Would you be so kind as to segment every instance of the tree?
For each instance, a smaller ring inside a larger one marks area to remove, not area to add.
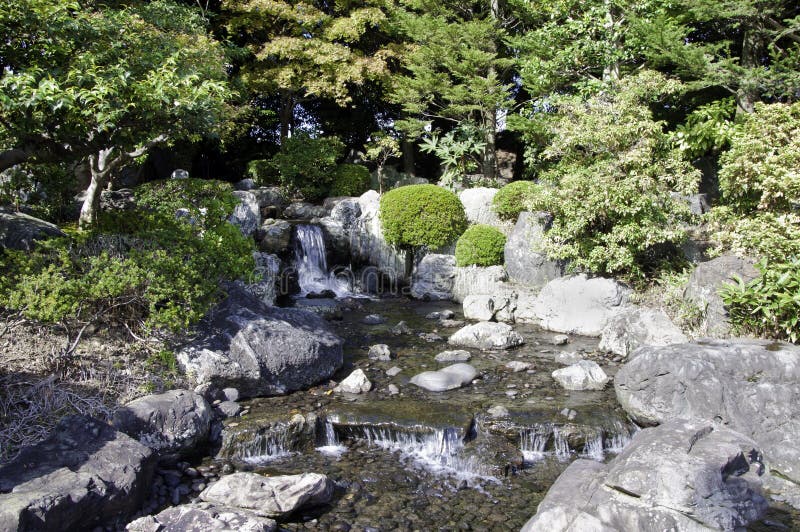
[[[225,98],[229,95],[220,46],[205,33],[204,20],[194,9],[180,6],[169,0],[135,3],[117,8],[101,6],[89,1],[29,0],[1,0],[0,27],[4,33],[0,48],[3,69],[0,89],[0,170],[23,162],[38,163],[56,160],[88,158],[92,178],[79,220],[81,227],[88,227],[96,220],[100,194],[117,169],[146,153],[153,146],[187,138],[196,139],[204,133],[212,132],[223,116]]]
[[[396,138],[384,132],[373,132],[366,148],[366,160],[374,162],[377,166],[376,171],[379,189],[379,193],[383,194],[383,171],[386,164],[390,158],[401,156],[400,146]]]

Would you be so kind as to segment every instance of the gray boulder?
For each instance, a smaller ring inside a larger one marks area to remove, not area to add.
[[[459,198],[464,208],[467,218],[470,223],[488,225],[497,228],[507,235],[511,229],[511,224],[500,219],[494,211],[492,205],[494,197],[499,189],[482,187],[475,187],[466,189],[459,193]]]
[[[564,389],[573,391],[592,390],[602,390],[610,379],[602,369],[596,362],[584,360],[579,360],[569,366],[553,371],[552,376]]]
[[[534,288],[539,288],[564,274],[564,266],[562,262],[549,260],[541,248],[544,235],[552,221],[552,217],[547,213],[539,212],[522,212],[507,239],[504,252],[506,269],[510,279]]]
[[[380,195],[375,191],[371,189],[358,198],[358,203],[361,213],[350,229],[349,240],[349,247],[353,261],[372,265],[379,271],[387,275],[394,281],[405,280],[405,253],[397,250],[385,241],[379,216],[379,205]],[[376,276],[377,272],[371,274]]]
[[[55,225],[40,219],[21,213],[16,213],[10,210],[0,209],[0,249],[31,250],[35,241],[54,237],[65,236],[63,232]]]
[[[317,206],[309,203],[301,202],[293,202],[284,209],[283,214],[286,219],[293,220],[310,220],[314,218],[322,218],[325,214],[325,210],[323,206]]]
[[[188,390],[173,390],[160,394],[149,395],[135,400],[114,412],[112,423],[116,428],[154,450],[162,460],[175,459],[179,456],[197,454],[197,447],[206,442],[209,434],[211,418],[211,407],[201,395]]]
[[[183,169],[176,169],[171,173],[170,178],[173,179],[188,179],[190,176],[189,172]]]
[[[588,278],[585,274],[574,276],[564,277],[551,281],[544,286],[535,302],[535,312],[542,328],[557,332],[590,336],[600,336],[605,327],[614,314],[628,303],[630,289],[614,280],[605,278]]]
[[[101,421],[83,416],[68,416],[63,418],[46,439],[38,444],[24,448],[14,460],[0,467],[0,530],[31,530],[41,531],[90,530],[97,526],[117,526],[126,522],[128,516],[139,510],[151,486],[155,465],[155,457],[151,449]]]
[[[372,360],[384,361],[388,361],[392,359],[392,354],[390,349],[388,345],[384,344],[377,344],[370,347],[368,353],[368,357]]]
[[[483,267],[473,266],[456,268],[455,276],[453,284],[453,299],[458,302],[463,302],[468,295],[488,295],[497,294],[499,290],[503,290],[503,282],[508,279],[505,269],[501,266]]]
[[[260,516],[279,518],[303,508],[317,506],[328,503],[333,496],[334,484],[325,475],[314,473],[307,473],[296,475],[266,477],[255,473],[241,472],[225,476],[202,492],[199,498],[212,504],[248,510]]]
[[[281,216],[284,208],[289,204],[288,200],[280,187],[260,187],[249,191],[256,197],[262,217],[265,218],[276,218]]]
[[[209,382],[221,388],[236,387],[243,396],[276,395],[305,388],[330,377],[341,367],[343,359],[342,348],[343,341],[333,333],[325,320],[311,312],[296,309],[269,307],[238,286],[231,284],[227,299],[214,309],[201,325],[199,336],[178,352],[177,359],[182,368],[199,384]]]
[[[718,422],[755,440],[763,451],[771,469],[796,484],[800,484],[800,448],[796,443],[800,438],[800,348],[789,344],[757,340],[710,340],[659,347],[642,347],[637,350],[615,376],[615,391],[620,404],[636,422],[643,424],[663,423],[675,418],[690,418]]]
[[[516,305],[515,293],[506,293],[499,295],[479,295],[475,294],[466,296],[463,302],[463,314],[466,319],[484,321],[514,322]]]
[[[435,361],[440,363],[459,362],[466,362],[471,359],[471,355],[469,351],[463,350],[449,350],[438,353],[435,357]]]
[[[499,349],[507,349],[521,345],[524,343],[522,336],[513,330],[511,326],[503,323],[483,322],[467,326],[457,331],[449,338],[448,343],[452,345],[486,350]]]
[[[656,530],[704,531],[713,530],[738,530],[761,518],[769,505],[760,493],[764,468],[755,442],[738,433],[723,427],[677,420],[668,424],[638,432],[620,455],[607,464],[586,460],[574,461],[550,489],[538,508],[537,514],[521,529],[526,532],[540,531],[561,532]]]
[[[349,260],[350,252],[350,234],[357,222],[361,214],[361,208],[358,198],[340,198],[331,208],[328,215],[320,219],[319,223],[322,228],[326,238],[326,242],[338,261],[344,263]]]
[[[277,255],[260,252],[253,252],[253,256],[255,264],[255,268],[249,282],[246,286],[248,292],[267,305],[273,305],[275,300],[281,289],[280,284],[282,263],[280,259]]]
[[[259,249],[264,252],[278,254],[285,252],[290,246],[293,226],[285,220],[267,219],[262,224],[257,235],[259,239]]]
[[[250,191],[257,187],[256,186],[255,181],[251,178],[246,178],[234,183],[234,189],[242,191]]]
[[[251,236],[258,230],[261,222],[261,218],[260,211],[256,197],[252,192],[246,191],[234,191],[233,194],[239,201],[229,218],[229,222],[238,227],[244,236]]]
[[[746,282],[751,280],[758,276],[758,271],[754,268],[755,261],[749,258],[732,255],[723,255],[712,260],[698,264],[692,273],[683,294],[684,300],[697,309],[703,317],[703,323],[706,335],[713,337],[728,337],[731,331],[727,311],[721,298],[718,293],[724,284],[733,282],[735,276],[739,276]]]
[[[455,257],[451,255],[439,254],[427,254],[419,261],[414,270],[412,278],[411,295],[415,298],[429,300],[451,300],[456,267]]]
[[[446,367],[436,371],[427,371],[416,375],[410,379],[411,383],[419,387],[429,391],[438,392],[446,391],[459,388],[471,382],[477,375],[477,371],[473,366],[463,363],[458,363]]]
[[[662,310],[637,307],[628,307],[615,314],[610,318],[602,332],[599,349],[623,356],[627,356],[637,348],[644,345],[661,346],[687,342],[688,338],[670,319]]]
[[[277,523],[272,519],[260,516],[246,510],[221,506],[215,506],[208,503],[199,502],[168,508],[153,516],[142,517],[128,524],[126,530],[130,532],[227,532],[235,531],[246,532],[272,532],[277,530]]]

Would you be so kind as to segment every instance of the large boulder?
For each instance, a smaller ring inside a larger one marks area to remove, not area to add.
[[[341,198],[334,203],[329,212],[328,216],[321,218],[319,223],[322,228],[325,235],[328,246],[336,260],[337,263],[345,263],[349,261],[350,251],[350,234],[361,214],[361,207],[357,198]]]
[[[623,356],[627,356],[637,348],[645,345],[660,346],[687,342],[688,338],[671,320],[662,310],[631,306],[620,311],[611,317],[602,332],[599,349]]]
[[[456,268],[453,284],[453,299],[458,302],[463,302],[468,295],[493,295],[497,294],[499,290],[504,290],[504,283],[508,278],[504,268],[500,266],[482,267],[474,266]]]
[[[456,262],[454,256],[441,254],[426,254],[416,266],[412,276],[411,295],[415,298],[429,300],[448,300],[452,298],[452,292],[453,284],[456,273]]]
[[[512,292],[499,291],[497,295],[470,295],[465,298],[463,302],[463,313],[465,318],[470,320],[487,321],[514,322],[514,312],[516,309],[516,293]]]
[[[155,457],[151,449],[99,420],[83,416],[68,416],[63,418],[46,439],[38,444],[24,448],[16,458],[0,468],[0,531],[43,531],[90,530],[98,526],[117,526],[126,522],[128,516],[139,510],[151,485],[155,464]]]
[[[50,223],[28,215],[0,208],[0,249],[31,250],[35,241],[65,235],[58,227]]]
[[[251,236],[259,229],[261,221],[260,209],[256,197],[252,192],[246,191],[234,191],[233,194],[239,201],[229,218],[229,222],[238,227],[244,236]]]
[[[247,291],[267,305],[273,305],[277,297],[284,288],[281,284],[281,269],[282,263],[280,259],[277,255],[260,252],[253,252],[253,256],[255,264],[255,268],[251,277],[246,287]]]
[[[592,390],[602,390],[610,379],[598,364],[594,361],[578,360],[578,361],[566,367],[553,371],[552,376],[564,389],[573,391]]]
[[[499,190],[495,188],[476,187],[466,189],[459,193],[459,198],[464,208],[466,216],[469,222],[475,224],[480,224],[492,226],[507,234],[511,231],[511,224],[500,219],[494,211],[492,205],[494,197]]]
[[[507,349],[524,344],[524,340],[521,335],[513,330],[511,326],[503,323],[485,322],[482,322],[467,326],[457,331],[449,338],[448,343],[452,345],[486,350]]]
[[[324,216],[326,212],[324,207],[304,202],[294,202],[285,207],[283,214],[285,218],[292,220],[310,220],[314,218],[320,218]]]
[[[221,506],[215,506],[209,503],[200,502],[167,508],[156,515],[143,517],[128,524],[126,530],[130,532],[226,532],[234,531],[245,532],[272,532],[277,530],[277,523],[272,519],[260,516],[246,510]]]
[[[276,254],[281,254],[287,251],[290,245],[293,227],[290,223],[284,220],[266,219],[262,224],[257,234],[257,238],[259,241],[259,249],[264,252]]]
[[[718,292],[724,284],[734,282],[734,278],[738,276],[746,282],[751,280],[758,276],[754,259],[729,254],[718,257],[712,260],[698,264],[692,273],[683,294],[684,298],[691,306],[695,307],[703,318],[703,323],[706,334],[711,337],[726,337],[730,336],[731,329],[727,311]]]
[[[723,427],[677,420],[661,426],[640,431],[618,456],[608,464],[585,460],[576,460],[564,471],[539,505],[536,514],[523,528],[524,532],[542,531],[561,532],[656,530],[678,530],[684,532],[716,530],[737,530],[762,517],[769,506],[761,494],[764,467],[756,443],[745,436]]]
[[[375,190],[369,190],[357,199],[361,213],[350,229],[349,244],[351,255],[354,262],[369,264],[384,274],[389,276],[393,282],[405,280],[405,253],[397,250],[385,241],[379,216],[379,208],[380,196]],[[364,275],[377,275],[377,272],[368,273]]]
[[[615,391],[620,404],[638,424],[663,423],[675,418],[690,418],[718,422],[755,440],[763,451],[771,469],[795,483],[800,484],[800,405],[800,347],[789,344],[757,340],[710,340],[659,347],[642,347],[632,353],[630,361],[621,368],[615,377]]]
[[[200,498],[213,504],[244,509],[261,516],[277,518],[288,515],[302,508],[318,506],[328,503],[332,498],[335,484],[324,475],[315,473],[267,477],[254,473],[240,472],[225,476],[207,488],[200,494]]]
[[[188,390],[173,390],[160,394],[149,395],[135,400],[114,412],[113,425],[119,430],[134,438],[155,451],[163,461],[180,457],[199,454],[198,447],[206,442],[209,434],[211,419],[211,407],[201,395]]]
[[[522,212],[507,239],[504,251],[506,269],[510,279],[531,287],[539,288],[564,274],[564,264],[560,261],[549,260],[542,250],[543,236],[553,219],[548,213],[538,212]]]
[[[627,304],[631,290],[613,279],[603,278],[588,278],[585,274],[574,276],[559,278],[547,283],[540,292],[535,303],[535,312],[542,328],[557,332],[590,336],[600,336],[603,330],[614,314]]]
[[[284,208],[289,204],[288,200],[283,190],[279,187],[260,187],[249,191],[255,196],[258,203],[261,214],[263,218],[277,218],[281,216]]]
[[[333,333],[325,320],[314,313],[298,309],[269,307],[238,286],[230,285],[227,299],[213,310],[201,325],[198,337],[179,351],[177,357],[179,364],[199,384],[209,382],[221,388],[235,387],[245,396],[276,395],[305,388],[330,377],[341,367],[343,360],[342,347],[343,341]]]

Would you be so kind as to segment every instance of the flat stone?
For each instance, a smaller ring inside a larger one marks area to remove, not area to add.
[[[467,347],[486,350],[497,349],[507,349],[521,345],[524,343],[522,336],[514,331],[509,325],[501,323],[485,322],[479,323],[467,326],[459,330],[450,337],[449,342],[452,345]]]
[[[469,351],[463,350],[447,350],[440,353],[436,355],[435,360],[437,362],[443,363],[450,362],[466,362],[471,359],[471,355]]]
[[[386,374],[391,377],[393,377],[401,373],[402,369],[400,367],[394,366],[386,371]]]
[[[521,361],[511,361],[506,363],[505,367],[515,373],[525,371],[532,368],[533,364]]]
[[[592,361],[582,360],[564,368],[552,372],[552,377],[565,389],[574,391],[591,390],[602,390],[610,379],[598,364]]]

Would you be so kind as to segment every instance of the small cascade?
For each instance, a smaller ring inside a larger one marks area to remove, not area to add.
[[[523,455],[525,462],[532,463],[540,461],[545,458],[545,449],[551,433],[546,427],[530,430],[524,430],[520,432],[520,449]]]
[[[582,455],[593,460],[602,462],[605,456],[602,432],[599,432],[593,437],[586,439],[583,450]]]
[[[334,426],[331,420],[326,420],[324,426],[324,433],[322,434],[323,444],[315,449],[321,453],[330,456],[339,457],[347,451],[347,447],[340,442],[335,430]]]
[[[553,435],[554,447],[556,458],[560,461],[568,461],[571,455],[571,450],[566,435],[559,430],[558,427],[553,427]]]
[[[610,453],[619,454],[631,440],[633,436],[639,429],[634,425],[626,427],[620,424],[615,432],[611,437],[606,439],[605,446],[605,450]]]
[[[465,457],[463,442],[458,430],[453,428],[439,429],[426,433],[409,433],[377,428],[367,428],[362,435],[369,445],[378,447],[388,451],[400,453],[401,458],[409,461],[416,466],[438,475],[455,478],[459,482],[464,481],[471,486],[476,486],[480,480],[496,481],[475,457]]]
[[[295,230],[295,265],[297,270],[299,283],[302,295],[329,290],[335,293],[337,297],[347,296],[351,293],[349,280],[328,271],[325,243],[322,230],[319,226],[311,225],[296,225]]]
[[[262,432],[255,434],[253,438],[236,443],[231,456],[252,464],[263,464],[292,455],[289,444],[289,429],[285,426],[275,426],[267,432]]]

